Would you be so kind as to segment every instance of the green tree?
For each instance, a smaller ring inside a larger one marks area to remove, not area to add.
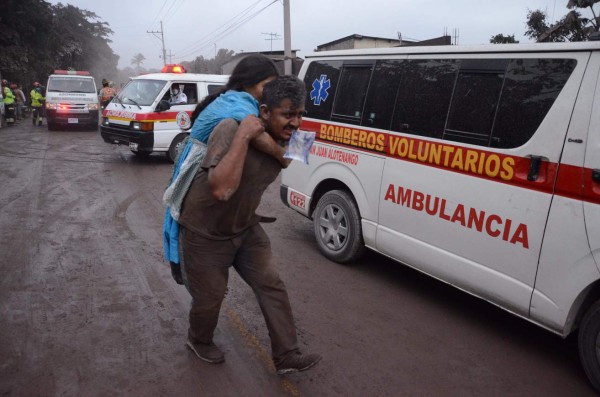
[[[0,34],[0,69],[3,78],[27,84],[34,79],[41,79],[47,77],[48,73],[52,68],[52,61],[47,56],[58,47],[52,39],[53,33],[51,26],[53,16],[51,4],[37,0],[3,0],[0,4],[0,26],[2,26],[2,34]]]
[[[102,22],[95,13],[69,5],[64,6],[60,3],[54,7],[53,30],[60,33],[61,49],[55,56],[54,63],[58,69],[70,67],[76,70],[89,70],[94,76],[112,78],[116,76],[118,59],[108,44],[110,41],[108,37],[113,33],[106,22]]]
[[[187,61],[181,62],[188,71],[193,73],[212,74],[222,74],[221,69],[223,65],[230,61],[234,57],[235,53],[234,51],[225,49],[219,49],[215,57],[210,59],[207,59],[202,56],[198,56],[197,58],[192,61],[186,62]]]
[[[525,35],[539,42],[587,41],[591,34],[599,31],[599,24],[600,20],[594,7],[600,0],[568,0],[566,7],[572,10],[559,20],[553,23],[549,23],[547,13],[541,10],[528,10],[527,19],[526,23],[528,28]],[[583,17],[579,10],[589,9],[594,18],[589,18]]]
[[[217,74],[222,74],[221,70],[223,65],[224,65],[233,59],[235,52],[231,50],[223,49],[219,49],[215,57],[212,61],[213,61],[211,66],[212,68],[210,73]]]
[[[515,38],[514,34],[509,36],[509,35],[498,34],[496,35],[491,37],[490,42],[490,43],[495,44],[497,44],[520,43]]]
[[[198,56],[192,61],[185,61],[181,62],[188,72],[193,73],[208,74],[208,60],[202,56]]]
[[[573,9],[579,8],[582,9],[589,8],[594,18],[587,20],[590,25],[592,25],[587,28],[591,28],[590,32],[598,32],[600,28],[600,17],[598,16],[594,7],[595,4],[600,2],[600,0],[569,0],[566,8]]]
[[[144,55],[140,53],[137,53],[132,57],[131,62],[132,65],[135,65],[136,69],[139,70],[141,69],[141,65],[144,61],[146,59]]]
[[[1,0],[0,5],[0,24],[2,31],[0,38],[0,70],[4,78],[24,84],[26,90],[34,79],[43,83],[52,70],[70,67],[81,70],[88,70],[95,76],[101,74],[109,75],[115,74],[118,58],[109,46],[108,36],[113,33],[105,22],[101,22],[96,14],[70,5],[53,5],[43,0]]]

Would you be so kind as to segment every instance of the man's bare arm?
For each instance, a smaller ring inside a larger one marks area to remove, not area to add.
[[[251,145],[256,149],[269,155],[273,157],[280,162],[283,168],[286,168],[290,163],[292,159],[287,159],[282,156],[285,154],[286,148],[279,145],[267,132],[264,132],[258,136],[251,141]]]

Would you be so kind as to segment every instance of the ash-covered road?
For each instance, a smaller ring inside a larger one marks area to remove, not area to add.
[[[574,340],[565,341],[477,299],[372,253],[350,267],[326,261],[316,250],[311,222],[283,206],[279,199],[279,184],[273,184],[266,194],[260,213],[278,217],[277,223],[265,225],[292,301],[302,349],[322,354],[324,359],[310,371],[278,378],[271,363],[268,334],[252,291],[231,271],[230,288],[222,310],[215,342],[226,352],[226,364],[213,365],[200,361],[185,347],[189,296],[183,287],[175,284],[162,257],[161,227],[164,208],[160,199],[172,168],[163,154],[137,159],[127,148],[108,145],[93,131],[49,131],[44,127],[33,127],[27,119],[16,127],[0,128],[0,396],[512,396],[595,396],[578,362]]]

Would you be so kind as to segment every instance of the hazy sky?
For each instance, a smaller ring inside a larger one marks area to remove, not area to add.
[[[111,48],[120,57],[119,68],[130,66],[134,54],[141,53],[147,58],[142,67],[158,68],[163,65],[161,40],[147,31],[159,31],[162,20],[167,60],[172,62],[189,61],[200,55],[209,58],[214,57],[215,49],[225,48],[237,52],[283,50],[283,0],[49,0],[54,4],[61,2],[94,12],[113,29]],[[423,40],[443,35],[446,30],[451,35],[457,29],[459,44],[475,45],[488,43],[491,36],[500,33],[512,35],[522,43],[530,41],[522,35],[526,29],[525,21],[528,10],[546,10],[552,22],[568,13],[567,0],[431,0],[427,1],[399,0],[290,0],[291,18],[292,48],[299,50],[299,56],[312,52],[316,46],[353,34],[390,38],[397,38],[399,33],[405,38]],[[279,38],[270,42],[269,37]]]

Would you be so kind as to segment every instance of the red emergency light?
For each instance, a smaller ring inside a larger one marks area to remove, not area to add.
[[[166,64],[161,70],[162,73],[186,73],[186,70],[184,66],[179,64]]]
[[[85,71],[65,70],[56,70],[55,69],[54,74],[65,75],[82,75],[89,76],[91,75],[89,71]]]

